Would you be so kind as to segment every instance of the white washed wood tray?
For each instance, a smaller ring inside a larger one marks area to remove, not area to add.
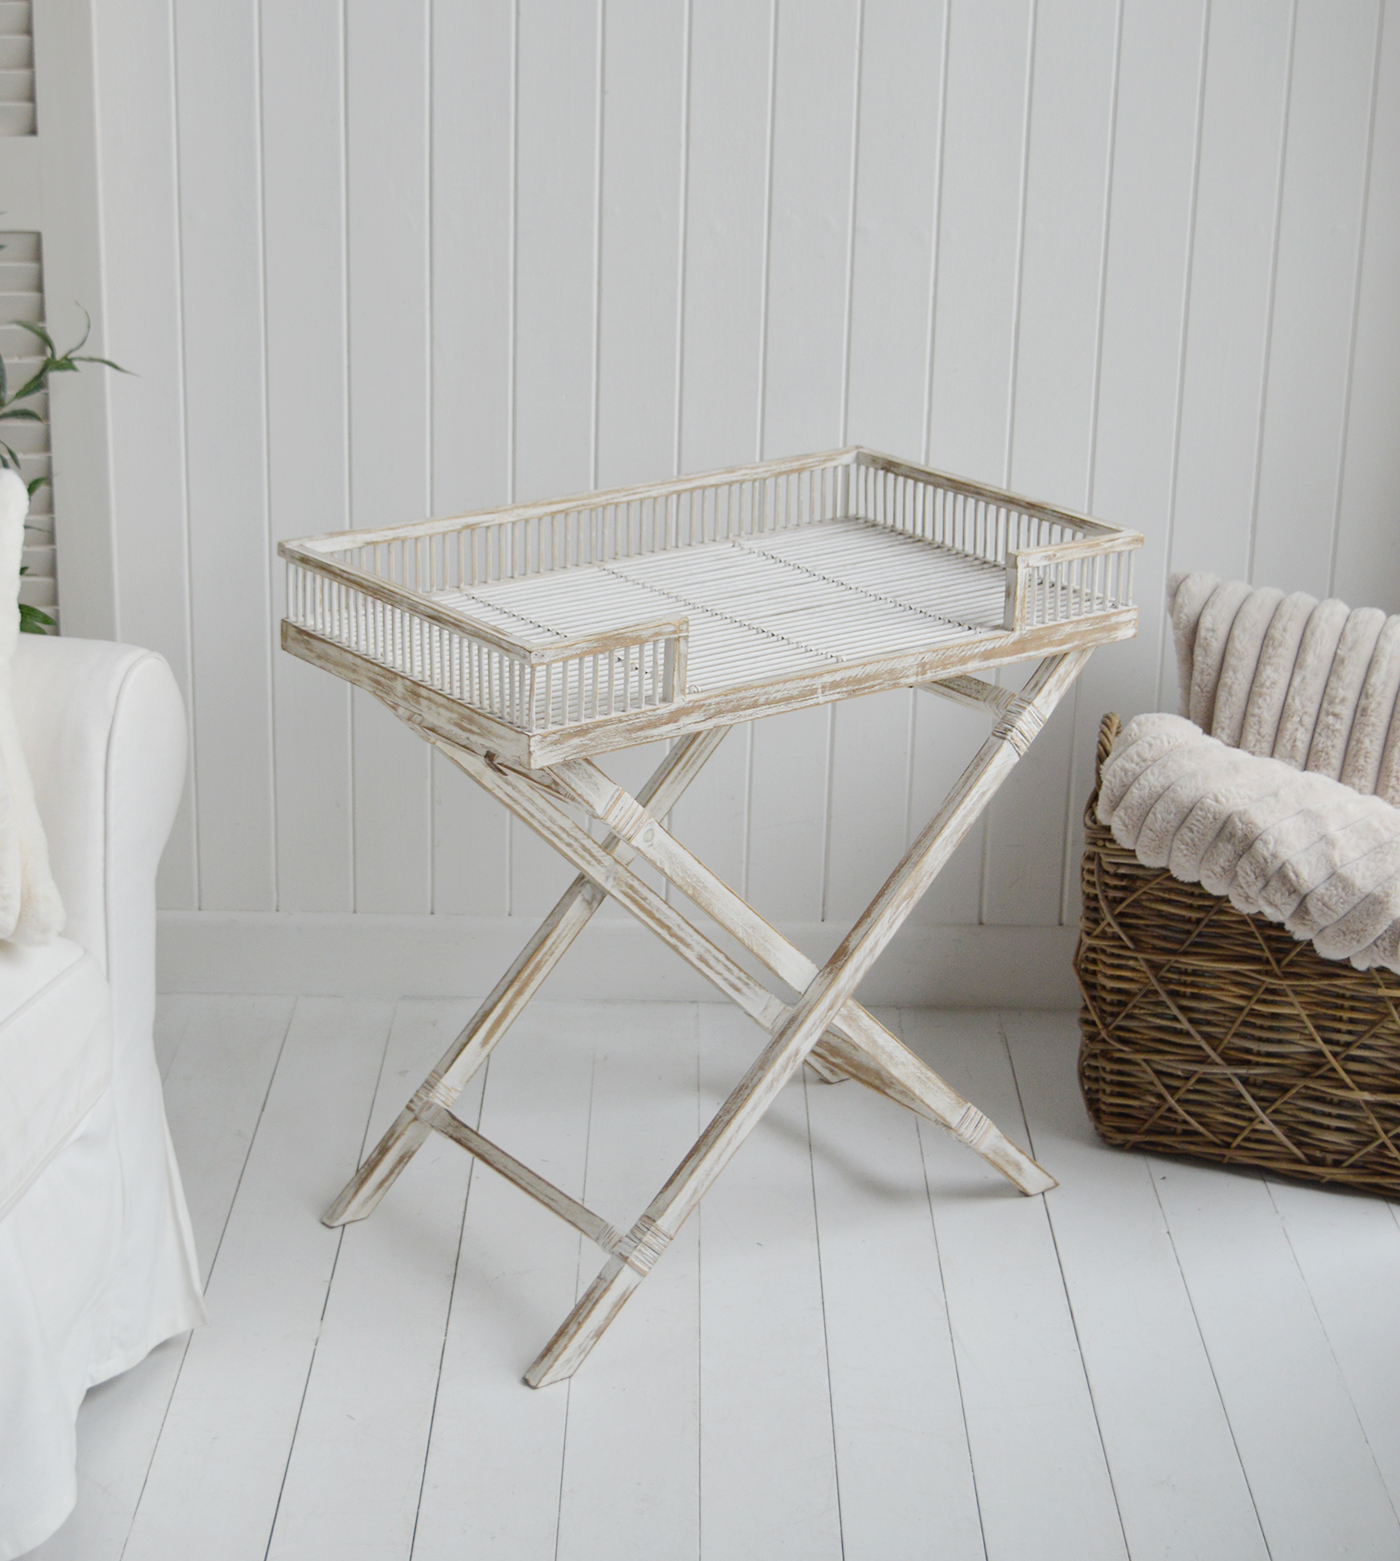
[[[1079,514],[855,448],[572,498],[287,542],[278,549],[288,565],[284,647],[531,768],[705,727],[1128,637],[1136,631],[1131,558],[1143,537]]]

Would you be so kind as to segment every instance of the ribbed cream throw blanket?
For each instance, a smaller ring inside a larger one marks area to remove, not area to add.
[[[1350,960],[1359,970],[1383,965],[1400,973],[1400,807],[1400,720],[1394,719],[1400,684],[1400,618],[1296,593],[1290,596],[1200,574],[1173,578],[1172,611],[1186,717],[1163,714],[1140,715],[1123,728],[1103,772],[1097,816],[1142,861],[1228,898],[1238,909],[1281,922],[1299,939],[1310,939],[1323,957]]]

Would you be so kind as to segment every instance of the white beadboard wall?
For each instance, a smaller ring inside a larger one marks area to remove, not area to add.
[[[1374,0],[383,0],[94,0],[106,351],[141,374],[109,391],[115,571],[70,593],[75,604],[100,598],[120,636],[162,649],[185,685],[194,729],[190,787],[163,869],[167,985],[265,986],[246,962],[282,950],[293,987],[432,984],[413,947],[507,946],[566,881],[559,863],[372,702],[274,649],[282,588],[275,541],[858,442],[1090,511],[1145,532],[1140,639],[1104,652],[917,913],[911,995],[947,1001],[988,989],[1066,997],[1078,830],[1098,716],[1174,700],[1161,617],[1167,571],[1197,566],[1400,611],[1400,5]],[[954,776],[984,722],[945,703],[898,692],[738,729],[677,815],[682,834],[778,923],[848,923]],[[616,925],[597,945],[604,964],[631,936]],[[617,761],[635,780],[655,755]]]

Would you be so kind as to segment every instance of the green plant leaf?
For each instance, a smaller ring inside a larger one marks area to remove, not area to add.
[[[0,419],[43,421],[42,417],[37,412],[30,408],[7,407],[0,411]]]
[[[57,620],[31,604],[19,603],[20,632],[25,633],[44,634],[48,627],[56,627]]]
[[[45,328],[33,322],[18,320],[9,322],[34,336],[44,344],[50,355],[55,357],[59,356],[57,347],[52,338]]]
[[[26,484],[27,492],[31,499],[37,490],[41,487],[49,483],[50,479],[46,476],[40,476],[31,480]],[[31,527],[30,529],[42,529],[37,527]]]
[[[46,388],[48,375],[53,371],[54,364],[52,360],[46,359],[37,372],[11,397],[7,405],[12,405]]]
[[[73,365],[80,363],[96,363],[106,366],[124,374],[134,375],[133,371],[128,370],[112,360],[103,357],[91,355],[77,355],[70,353],[68,357]]]
[[[77,305],[83,312],[85,319],[85,329],[80,339],[64,356],[69,357],[79,352],[89,338],[91,330],[91,318],[87,311],[81,305]]]

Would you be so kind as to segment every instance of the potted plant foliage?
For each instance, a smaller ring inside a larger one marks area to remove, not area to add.
[[[44,352],[38,368],[11,394],[4,362],[0,358],[0,420],[42,422],[41,414],[27,403],[47,389],[50,377],[56,373],[76,372],[82,363],[97,363],[125,373],[121,366],[103,357],[81,353],[92,328],[85,311],[86,327],[79,341],[65,352],[60,352],[45,326],[20,320],[10,322],[37,339]],[[56,625],[56,620],[36,606],[21,602],[19,606],[21,632],[43,633]],[[0,436],[0,465],[20,473],[20,455]],[[25,484],[30,496],[50,478],[40,476]]]

